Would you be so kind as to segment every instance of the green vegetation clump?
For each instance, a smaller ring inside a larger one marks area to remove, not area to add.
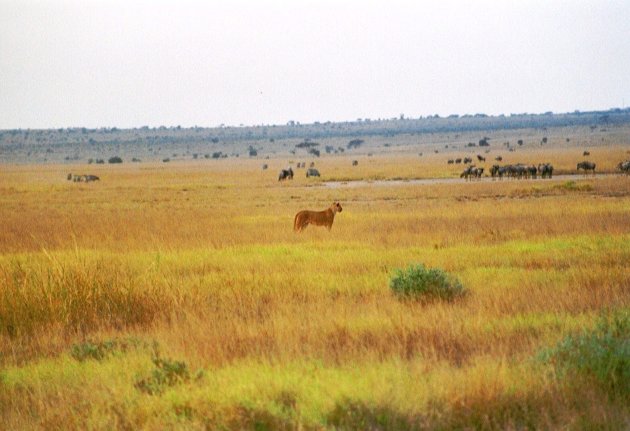
[[[560,184],[554,185],[553,188],[554,189],[566,191],[592,191],[593,189],[592,185],[588,183],[579,184],[572,180],[570,180]]]
[[[437,299],[450,301],[464,294],[465,290],[463,286],[458,279],[439,268],[427,268],[421,264],[412,265],[405,270],[397,270],[394,276],[390,281],[390,287],[397,296],[408,299],[424,300],[424,301]]]
[[[552,364],[558,377],[567,381],[595,382],[609,394],[614,397],[618,396],[630,400],[630,309],[624,309],[615,313],[601,315],[594,330],[567,336],[553,348],[540,352],[539,357],[543,362]]]
[[[118,352],[125,352],[132,348],[137,348],[144,344],[136,339],[131,338],[122,340],[117,339],[101,341],[88,341],[81,343],[73,344],[70,351],[71,356],[78,361],[82,362],[88,359],[92,359],[100,361],[109,357]]]
[[[161,358],[157,353],[153,356],[152,361],[156,367],[150,376],[139,380],[134,384],[137,389],[150,395],[161,394],[167,387],[171,387],[181,383],[190,381],[190,374],[186,363],[182,361],[177,361]]]

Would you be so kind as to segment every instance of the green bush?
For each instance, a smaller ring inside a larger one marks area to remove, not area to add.
[[[582,381],[598,383],[609,395],[630,399],[630,309],[625,308],[615,313],[602,315],[593,330],[574,335],[567,336],[553,348],[542,351],[539,355],[539,359],[546,363],[552,364],[558,377],[568,382]]]
[[[390,282],[390,287],[395,294],[402,298],[421,300],[429,300],[438,299],[450,301],[465,293],[464,288],[457,278],[448,274],[444,270],[437,268],[427,268],[421,264],[412,265],[405,270],[397,270]]]
[[[139,390],[150,395],[161,394],[166,388],[190,381],[191,377],[187,364],[181,361],[176,361],[160,357],[159,349],[156,342],[154,345],[154,353],[152,357],[152,361],[155,366],[150,376],[136,381],[134,386]],[[199,369],[192,377],[196,380],[200,380],[204,374],[203,370]]]
[[[82,362],[88,359],[93,359],[99,361],[104,359],[118,352],[123,353],[131,349],[136,349],[142,347],[146,347],[146,343],[134,338],[130,338],[126,339],[116,339],[101,341],[88,341],[81,343],[73,344],[70,351],[71,356],[78,361]]]

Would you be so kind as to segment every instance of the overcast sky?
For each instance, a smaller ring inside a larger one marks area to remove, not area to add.
[[[488,114],[605,109],[630,104],[630,1],[413,1],[182,1],[0,1],[0,128],[187,126],[283,124],[292,119],[303,123],[392,117],[484,113]]]

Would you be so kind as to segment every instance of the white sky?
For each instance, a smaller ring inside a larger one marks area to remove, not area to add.
[[[488,114],[605,109],[630,104],[630,1],[413,1],[176,1],[0,1],[0,128],[187,126],[283,124],[292,119],[303,123],[392,117],[484,113]]]

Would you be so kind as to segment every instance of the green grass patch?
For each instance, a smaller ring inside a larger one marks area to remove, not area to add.
[[[390,287],[394,294],[403,299],[411,299],[423,301],[438,299],[450,301],[458,297],[462,296],[465,292],[464,288],[460,281],[455,277],[438,268],[427,268],[421,264],[409,266],[406,270],[397,270],[390,282]]]
[[[552,364],[558,377],[567,381],[579,380],[589,382],[595,382],[613,397],[620,397],[630,400],[630,309],[626,308],[615,312],[602,315],[593,330],[567,336],[555,347],[542,351],[539,355],[539,359],[546,363]]]

